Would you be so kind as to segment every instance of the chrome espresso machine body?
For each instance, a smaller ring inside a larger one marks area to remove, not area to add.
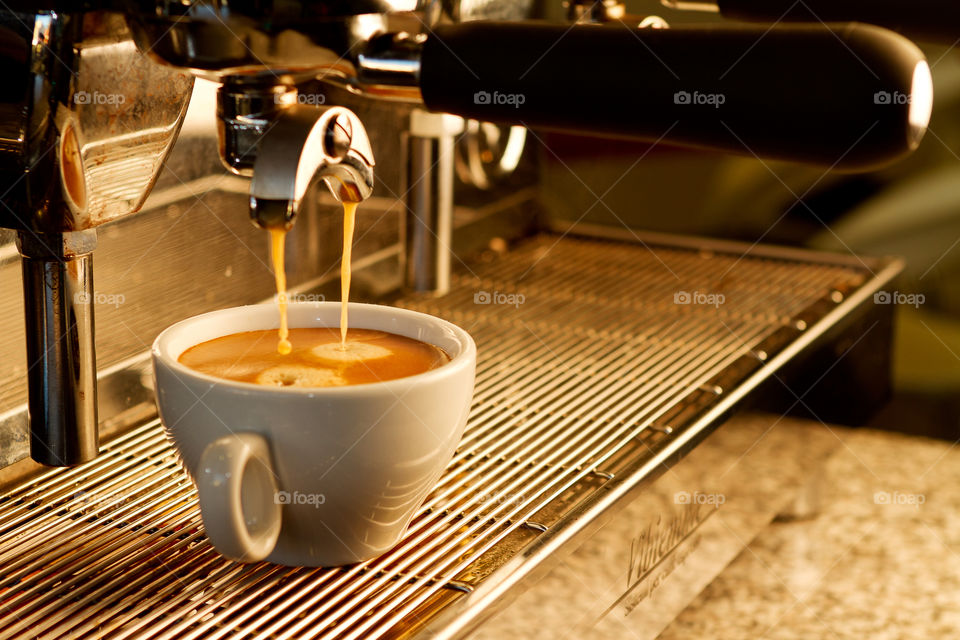
[[[523,148],[542,147],[538,131],[556,129],[808,162],[854,170],[878,167],[910,154],[924,134],[931,107],[930,73],[922,54],[908,39],[868,24],[664,28],[661,19],[628,15],[618,3],[569,2],[566,23],[535,22],[531,2],[400,0],[262,3],[205,1],[79,0],[74,2],[8,3],[0,13],[0,50],[9,76],[0,103],[0,259],[0,285],[6,304],[0,345],[0,481],[27,480],[4,505],[18,512],[7,520],[29,528],[28,507],[42,503],[87,528],[95,519],[169,538],[184,596],[115,584],[117,596],[79,596],[94,618],[43,617],[60,590],[56,569],[20,584],[32,562],[74,542],[45,539],[51,525],[37,523],[36,543],[0,583],[33,600],[12,619],[0,614],[0,637],[13,637],[37,621],[77,633],[130,635],[157,621],[159,635],[220,633],[249,621],[224,594],[238,592],[247,603],[264,584],[295,595],[270,610],[287,616],[264,631],[355,637],[427,634],[448,638],[472,630],[494,601],[531,575],[554,549],[598,530],[600,516],[693,449],[749,393],[788,368],[816,378],[824,368],[797,366],[855,348],[865,354],[855,369],[839,371],[867,405],[885,393],[890,318],[864,302],[897,275],[898,261],[849,259],[680,239],[606,229],[550,232],[550,214],[538,204],[536,158]],[[384,300],[448,317],[472,332],[492,360],[481,364],[475,421],[441,486],[413,527],[409,549],[377,566],[314,574],[236,569],[204,546],[191,491],[158,438],[146,353],[159,330],[191,314],[270,298],[273,284],[263,228],[290,228],[287,259],[293,300],[318,300],[333,292],[340,240],[337,204],[361,200],[354,263],[358,299]],[[636,594],[657,578],[660,555],[682,545],[710,514],[701,511],[631,539],[627,594],[615,602],[630,615]],[[679,295],[717,271],[728,295],[745,290],[743,305],[712,325],[694,304],[668,322]],[[569,335],[595,346],[570,370],[540,364]],[[477,499],[482,484],[539,465],[546,471],[522,493],[503,489]],[[120,515],[109,515],[95,499],[97,477],[125,488]],[[342,609],[305,614],[299,599],[339,586]],[[507,320],[490,296],[525,293],[530,315]],[[120,559],[131,549],[106,541],[97,559]],[[169,481],[172,488],[160,508],[148,483]],[[656,417],[629,417],[653,393]],[[872,338],[851,345],[846,335],[867,325]],[[33,539],[13,528],[0,530],[0,541]],[[600,381],[589,399],[575,391],[587,379]],[[876,101],[880,92],[912,96],[910,101]],[[98,434],[111,443],[98,461]],[[80,468],[45,472],[41,464]],[[606,295],[616,281],[624,296]]]
[[[322,177],[337,199],[364,200],[372,193],[374,158],[361,119],[340,106],[301,104],[304,85],[323,79],[359,96],[401,101],[477,119],[621,135],[859,168],[875,166],[910,153],[923,135],[930,110],[929,70],[918,49],[895,34],[868,26],[723,29],[640,30],[629,27],[614,6],[571,3],[572,19],[613,21],[608,27],[449,20],[524,16],[523,3],[356,2],[236,3],[123,1],[9,8],[4,15],[8,66],[15,71],[8,92],[0,174],[5,183],[3,226],[16,230],[23,263],[32,457],[47,464],[70,464],[92,459],[98,447],[90,259],[96,227],[140,210],[174,141],[186,108],[191,81],[170,66],[219,83],[216,108],[220,159],[232,174],[251,178],[251,216],[259,226],[290,226],[309,185]],[[421,289],[444,290],[448,278],[452,192],[452,141],[463,121],[417,110],[403,129],[410,131],[403,156],[410,185],[401,199],[411,212],[406,230],[408,282]],[[680,97],[721,96],[728,107],[710,114]],[[866,102],[881,90],[915,96],[909,104]],[[610,61],[636,61],[637,80],[625,79]]]

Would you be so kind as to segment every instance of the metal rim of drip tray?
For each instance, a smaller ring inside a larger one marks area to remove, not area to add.
[[[402,298],[395,303],[449,318],[476,338],[480,354],[474,404],[465,437],[444,476],[397,547],[376,560],[344,568],[314,569],[235,563],[219,556],[205,540],[193,486],[182,472],[156,419],[110,440],[99,458],[80,467],[47,471],[0,497],[0,637],[195,638],[306,638],[455,637],[468,632],[515,590],[589,533],[595,525],[708,434],[750,392],[801,352],[821,343],[866,305],[902,269],[899,260],[862,260],[697,241],[686,246],[659,237],[631,242],[543,234],[492,260],[462,268],[450,293],[440,298]]]

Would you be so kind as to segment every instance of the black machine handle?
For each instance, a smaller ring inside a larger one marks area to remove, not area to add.
[[[862,24],[776,26],[711,26],[640,30],[617,25],[580,25],[571,27],[532,23],[469,23],[438,26],[423,46],[420,85],[426,108],[483,120],[669,143],[821,164],[849,170],[867,170],[893,162],[914,150],[926,130],[932,99],[929,70],[922,52],[906,38],[881,28]]]
[[[716,5],[724,17],[738,20],[774,22],[784,21],[793,22],[839,22],[855,20],[879,25],[905,34],[910,37],[955,45],[960,38],[960,3],[955,0],[805,0],[801,3],[794,0],[716,0]]]

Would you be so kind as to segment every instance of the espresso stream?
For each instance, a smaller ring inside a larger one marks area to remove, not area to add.
[[[285,259],[285,229],[270,229],[272,256],[276,286],[278,294],[277,298],[280,317],[280,324],[278,332],[277,352],[282,355],[290,354],[292,345],[288,338],[289,334],[288,328]]]
[[[343,244],[341,264],[341,322],[340,326],[341,340],[341,348],[345,350],[347,346],[348,314],[348,304],[351,281],[352,246],[354,233],[357,203],[344,201],[343,206],[344,213],[343,234]]]

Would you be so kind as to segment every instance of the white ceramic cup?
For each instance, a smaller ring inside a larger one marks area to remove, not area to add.
[[[474,387],[476,347],[468,333],[453,324],[425,314],[387,306],[350,303],[349,327],[382,330],[442,347],[452,360],[422,374],[377,383],[325,388],[270,387],[216,378],[193,370],[176,361],[186,349],[204,341],[243,331],[278,328],[278,311],[274,304],[225,309],[193,317],[171,326],[157,337],[152,352],[160,418],[197,490],[207,537],[222,554],[243,561],[267,560],[285,565],[326,566],[347,564],[373,558],[394,546],[451,458],[465,427]],[[289,304],[290,327],[339,327],[340,303],[334,302]]]

